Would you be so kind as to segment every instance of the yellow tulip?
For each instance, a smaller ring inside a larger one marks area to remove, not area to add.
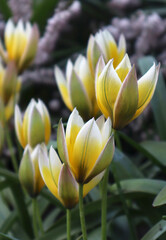
[[[111,118],[114,129],[120,129],[139,116],[143,111],[149,103],[154,93],[158,78],[159,70],[160,65],[156,66],[155,64],[137,81],[136,71],[134,66],[132,67],[129,59],[127,53],[123,59],[116,68],[113,67],[113,58],[105,65],[103,58],[101,57],[96,68],[96,95],[99,108],[106,118],[109,117]]]
[[[66,208],[70,209],[74,207],[78,202],[79,201],[78,184],[75,179],[70,169],[67,164],[61,162],[55,150],[51,146],[49,153],[49,158],[46,150],[41,149],[39,160],[39,166],[41,174],[46,185],[51,192]],[[86,196],[86,195],[91,189],[97,185],[102,178],[104,174],[104,171],[95,177],[88,183],[84,185],[84,190],[83,195]]]
[[[33,197],[37,196],[40,192],[44,185],[44,182],[41,176],[39,169],[39,151],[41,148],[45,150],[46,146],[45,145],[39,146],[41,145],[37,145],[33,150],[29,145],[27,145],[24,151],[20,166],[19,171],[19,179],[21,183],[21,184],[26,190],[31,197]]]
[[[95,94],[95,84],[94,77],[92,77],[87,60],[84,56],[80,55],[79,55],[74,65],[72,63],[70,60],[67,62],[66,73],[66,79],[61,70],[56,66],[55,69],[55,76],[58,87],[64,102],[65,102],[66,106],[72,111],[75,107],[77,108],[81,116],[86,120],[91,118],[92,117],[96,117],[99,113],[99,109],[97,105]]]
[[[25,112],[23,120],[22,119],[21,113],[19,108],[16,104],[15,111],[15,129],[17,137],[19,141],[23,148],[28,144],[33,148],[38,144],[43,142],[47,144],[50,138],[51,131],[51,127],[50,118],[48,111],[44,103],[40,100],[39,99],[37,103],[34,99],[32,99],[27,108]]]
[[[105,170],[109,165],[112,160],[113,155],[114,151],[114,138],[112,134],[110,137],[111,131],[111,121],[108,117],[106,123],[103,116],[102,116],[95,121],[94,119],[89,120],[88,122],[84,124],[83,120],[78,113],[77,109],[74,109],[69,118],[67,125],[66,132],[66,136],[65,134],[62,122],[61,120],[58,127],[57,138],[57,143],[59,155],[62,161],[68,165],[73,173],[78,183],[82,184],[87,183],[96,176]]]
[[[103,57],[105,62],[107,63],[110,59],[114,59],[113,66],[116,68],[123,58],[126,52],[126,43],[125,39],[123,35],[120,36],[118,45],[118,47],[114,38],[109,31],[105,30],[104,30],[96,33],[95,36],[91,35],[88,42],[87,53],[88,62],[92,73],[94,75],[96,67],[96,65],[101,55]]]
[[[12,20],[9,20],[6,25],[5,29],[4,40],[5,40],[6,52],[4,49],[1,43],[0,46],[0,54],[3,59],[7,62],[12,61],[14,61],[17,67],[18,71],[19,72],[20,72],[28,66],[33,60],[36,54],[37,50],[39,36],[39,32],[38,29],[36,25],[31,26],[31,25],[28,21],[27,24],[26,22],[25,27],[21,19],[15,27]]]

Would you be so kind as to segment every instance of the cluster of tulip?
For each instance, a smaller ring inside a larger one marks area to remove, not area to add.
[[[0,121],[0,132],[1,136],[0,145],[0,149],[3,147],[4,133],[3,127],[5,124],[11,117],[13,115],[15,103],[16,103],[18,99],[21,86],[21,78],[20,74],[21,74],[23,70],[27,68],[33,60],[36,54],[39,36],[39,33],[36,25],[32,26],[28,22],[25,27],[21,19],[15,27],[12,21],[13,20],[9,20],[6,25],[4,37],[4,41],[6,49],[6,51],[0,40],[0,55],[3,61],[4,62],[0,62],[0,110],[1,114]]]
[[[62,71],[56,65],[55,70],[55,75],[57,84],[63,99],[66,105],[72,112],[68,120],[65,133],[63,124],[60,119],[57,131],[57,147],[58,153],[51,147],[48,155],[47,146],[50,139],[51,131],[51,123],[48,111],[44,103],[40,100],[36,101],[32,99],[26,110],[23,120],[19,107],[15,105],[15,128],[17,137],[24,151],[19,170],[19,178],[21,183],[32,198],[36,198],[45,184],[54,196],[68,209],[73,208],[78,202],[80,203],[81,221],[83,236],[83,240],[87,239],[83,214],[82,199],[87,193],[99,183],[105,174],[112,160],[114,153],[114,141],[113,130],[124,128],[127,124],[140,115],[152,98],[157,82],[159,70],[159,66],[153,65],[146,74],[137,80],[135,67],[131,65],[128,55],[126,53],[126,44],[123,36],[120,37],[118,46],[112,36],[107,30],[98,32],[95,36],[90,37],[87,49],[87,58],[81,55],[77,59],[73,65],[69,59],[66,69],[66,80]],[[11,20],[6,25],[5,36],[6,52],[0,43],[0,54],[7,67],[0,66],[0,98],[4,111],[4,115],[6,120],[10,118],[13,112],[13,107],[20,91],[21,82],[18,76],[32,61],[36,53],[39,34],[35,24],[33,27],[27,22],[25,29],[21,20],[15,28]],[[67,238],[70,239],[70,233]]]

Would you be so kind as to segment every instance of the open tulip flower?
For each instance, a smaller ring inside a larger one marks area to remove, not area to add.
[[[22,185],[26,190],[31,197],[33,197],[37,196],[40,192],[44,185],[44,182],[41,176],[39,168],[39,152],[41,148],[45,151],[46,147],[43,143],[40,147],[40,145],[37,145],[33,150],[28,144],[26,147],[24,151],[20,166],[19,171],[19,178]]]
[[[105,30],[104,30],[96,33],[95,36],[91,35],[88,42],[87,52],[87,56],[90,68],[93,75],[94,75],[95,71],[96,65],[101,55],[103,57],[105,62],[107,63],[109,60],[113,58],[114,59],[113,66],[116,67],[120,63],[124,56],[126,52],[126,44],[125,39],[123,35],[120,36],[118,45],[118,47],[114,38],[109,31]]]
[[[19,72],[20,72],[28,66],[33,60],[36,54],[37,50],[39,36],[39,32],[37,27],[36,25],[30,26],[32,25],[28,22],[24,25],[22,20],[19,20],[18,24],[15,27],[14,25],[12,21],[13,20],[9,20],[6,25],[5,29],[5,33],[4,40],[5,40],[6,52],[4,49],[1,43],[0,46],[0,54],[3,59],[7,62],[12,61],[14,61],[17,67],[18,71]]]
[[[66,136],[65,134],[62,122],[61,120],[59,123],[57,135],[57,142],[58,150],[61,160],[69,166],[72,172],[78,183],[84,184],[87,183],[96,176],[105,170],[109,165],[111,163],[114,152],[114,138],[111,134],[111,121],[109,117],[106,122],[102,116],[96,120],[92,119],[85,123],[78,113],[77,109],[74,109],[69,118],[67,125],[66,132]]]
[[[39,159],[39,166],[41,174],[46,185],[51,192],[65,207],[69,209],[74,207],[78,202],[79,201],[78,184],[75,179],[68,165],[64,163],[62,163],[53,147],[51,147],[49,152],[49,156],[47,155],[47,151],[42,148],[41,151]],[[104,174],[104,171],[95,177],[88,183],[84,185],[84,190],[83,194],[84,196],[94,187],[99,183],[102,178]]]
[[[79,55],[74,65],[72,63],[69,59],[66,69],[66,80],[61,70],[56,66],[55,69],[55,76],[58,87],[64,102],[65,102],[66,106],[72,111],[75,107],[77,108],[80,114],[85,120],[89,120],[92,117],[96,117],[99,113],[99,109],[97,105],[95,94],[95,84],[94,77],[92,77],[87,60],[84,56],[80,55]]]
[[[96,95],[99,108],[106,118],[109,117],[111,118],[114,129],[120,129],[139,116],[143,111],[151,100],[154,93],[158,78],[159,70],[160,65],[156,66],[154,62],[152,67],[137,81],[135,66],[131,66],[131,64],[127,54],[126,55],[116,68],[114,68],[113,59],[111,60],[105,65],[103,58],[101,57],[96,68]]]
[[[32,99],[25,112],[23,120],[22,119],[21,113],[19,108],[16,104],[15,111],[15,129],[17,137],[19,141],[23,148],[28,144],[33,148],[38,144],[43,142],[47,144],[50,138],[51,131],[51,127],[50,118],[48,111],[44,103],[40,100],[39,99],[37,103],[34,99]]]

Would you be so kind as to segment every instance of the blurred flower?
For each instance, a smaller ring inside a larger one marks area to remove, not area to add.
[[[95,89],[94,78],[91,73],[88,64],[87,60],[84,56],[80,55],[79,55],[74,65],[74,67],[70,59],[67,63],[66,72],[66,80],[61,70],[56,66],[55,69],[55,76],[58,87],[64,102],[65,102],[66,106],[72,111],[75,107],[77,108],[81,116],[86,120],[94,116],[95,118],[99,113],[99,109],[97,105],[95,94]]]
[[[66,137],[65,135],[63,125],[61,120],[59,123],[57,135],[57,143],[59,155],[63,162],[69,165],[78,183],[87,183],[96,176],[105,170],[109,165],[112,159],[114,152],[114,138],[112,134],[110,137],[111,131],[111,121],[109,117],[105,123],[104,117],[102,116],[95,121],[94,119],[89,120],[88,122],[84,124],[83,120],[78,113],[78,112],[75,108],[68,119],[66,131]]]
[[[4,129],[0,121],[0,152],[1,152],[4,142]]]
[[[111,118],[114,129],[121,129],[141,114],[151,100],[154,93],[158,78],[159,70],[160,65],[156,66],[155,64],[150,68],[146,74],[145,74],[137,81],[136,71],[134,66],[132,67],[129,59],[127,53],[124,58],[116,68],[114,68],[112,59],[105,65],[103,58],[101,57],[96,68],[96,94],[98,105],[100,109],[107,119],[108,115]]]
[[[88,62],[92,73],[94,76],[96,65],[101,55],[103,57],[105,62],[107,63],[110,59],[114,59],[113,66],[116,67],[120,63],[124,56],[126,51],[126,44],[125,39],[123,35],[120,36],[118,46],[117,45],[114,38],[111,34],[111,33],[106,30],[104,30],[96,33],[95,36],[91,35],[88,42],[87,53]]]
[[[4,62],[14,61],[17,67],[18,72],[20,72],[24,69],[28,67],[28,65],[32,62],[35,57],[37,50],[39,36],[39,32],[37,26],[35,25],[31,26],[31,25],[28,21],[25,26],[25,28],[21,19],[15,27],[11,19],[6,24],[4,40],[5,39],[6,52],[4,49],[1,43],[0,46],[0,53],[1,57],[6,61]]]
[[[21,84],[21,80],[18,76],[17,78],[17,71],[14,62],[9,62],[5,70],[1,63],[0,64],[0,97],[5,105],[7,103],[9,102],[11,97],[12,97],[17,93],[20,91]]]
[[[28,144],[26,147],[24,151],[20,166],[19,171],[19,178],[22,185],[26,190],[31,197],[34,197],[39,194],[44,185],[44,183],[39,170],[39,163],[38,165],[39,157],[39,149],[41,148],[45,149],[47,147],[43,144],[42,146],[38,145],[32,151],[32,149]]]
[[[76,205],[79,199],[78,188],[78,184],[75,179],[70,169],[67,164],[61,162],[55,150],[51,147],[49,153],[49,157],[48,157],[46,149],[41,149],[41,153],[39,159],[39,165],[40,171],[46,185],[54,196],[62,203],[65,207],[70,209]],[[91,180],[90,182],[84,185],[84,190],[83,195],[85,196],[91,189],[97,185],[102,178],[104,174],[104,172],[102,172]]]
[[[44,103],[40,100],[39,99],[37,103],[34,99],[32,99],[27,108],[25,112],[23,120],[22,119],[21,113],[19,108],[16,104],[15,111],[15,129],[17,137],[19,141],[23,148],[28,144],[33,148],[38,144],[44,142],[47,144],[50,138],[51,131],[51,127],[50,118],[48,111]]]

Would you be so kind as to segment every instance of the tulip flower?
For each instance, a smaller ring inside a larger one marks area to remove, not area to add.
[[[9,20],[6,25],[5,30],[5,36],[4,36],[6,51],[4,49],[1,43],[0,46],[0,53],[1,57],[6,61],[4,62],[14,61],[17,67],[18,71],[19,72],[20,72],[28,66],[33,60],[36,54],[37,50],[39,36],[39,32],[37,26],[35,25],[32,26],[29,22],[25,23],[25,28],[21,19],[15,27],[14,25],[12,21],[13,20]]]
[[[95,94],[95,88],[94,77],[92,77],[87,60],[84,56],[80,55],[79,55],[74,65],[72,63],[70,60],[67,62],[66,73],[66,80],[61,70],[57,67],[55,67],[55,76],[57,84],[63,100],[68,108],[72,111],[75,107],[77,108],[80,114],[85,120],[89,119],[94,116],[95,118],[99,113],[99,109],[97,105]]]
[[[32,99],[25,112],[23,120],[22,119],[21,113],[19,108],[16,104],[15,111],[15,129],[17,137],[19,141],[23,148],[28,144],[33,148],[38,144],[44,142],[47,144],[50,138],[51,131],[51,127],[50,118],[48,111],[44,103],[40,100],[39,99],[37,103],[34,99]]]
[[[43,151],[47,151],[46,146],[43,144],[42,146],[38,145],[33,149],[28,145],[26,147],[24,151],[20,166],[19,171],[19,177],[21,184],[26,190],[31,197],[33,197],[37,196],[40,192],[44,185],[44,182],[41,176],[39,169],[39,162],[38,164],[39,158],[39,151],[42,147]]]
[[[114,129],[120,129],[126,126],[130,122],[139,116],[143,111],[149,103],[154,93],[158,78],[159,70],[160,65],[156,66],[154,62],[152,67],[137,81],[135,66],[131,66],[131,64],[127,54],[126,55],[116,68],[114,68],[113,63],[114,60],[112,59],[105,65],[103,58],[101,57],[96,68],[96,96],[99,108],[106,118],[109,117],[111,118]]]
[[[67,164],[61,162],[55,150],[51,146],[48,157],[47,152],[48,151],[41,149],[39,160],[39,166],[41,174],[46,185],[51,192],[66,208],[70,209],[72,208],[78,203],[79,199],[78,188],[78,184],[75,179],[70,169]],[[102,172],[88,183],[84,185],[84,196],[94,187],[98,184],[101,179],[102,179],[104,172]]]
[[[6,69],[3,67],[1,63],[0,64],[0,97],[5,105],[9,102],[11,98],[14,98],[14,95],[20,91],[21,83],[21,79],[17,77],[17,70],[15,65],[14,62],[9,62],[9,63],[6,68]]]
[[[89,120],[88,122],[84,124],[83,120],[78,113],[78,112],[75,108],[70,116],[68,121],[65,136],[63,125],[61,120],[58,127],[57,138],[57,142],[58,150],[61,160],[69,166],[72,172],[78,183],[84,184],[88,182],[107,168],[112,160],[113,155],[114,151],[114,139],[112,134],[110,137],[111,131],[111,121],[109,118],[105,122],[103,115],[95,121],[94,119]]]
[[[114,38],[109,31],[105,30],[104,30],[96,33],[95,36],[91,35],[88,42],[87,53],[88,62],[92,73],[94,76],[96,65],[101,55],[106,63],[111,59],[114,59],[113,65],[115,69],[119,63],[120,63],[124,56],[126,51],[126,44],[125,39],[123,35],[120,36],[118,46],[117,45]]]

